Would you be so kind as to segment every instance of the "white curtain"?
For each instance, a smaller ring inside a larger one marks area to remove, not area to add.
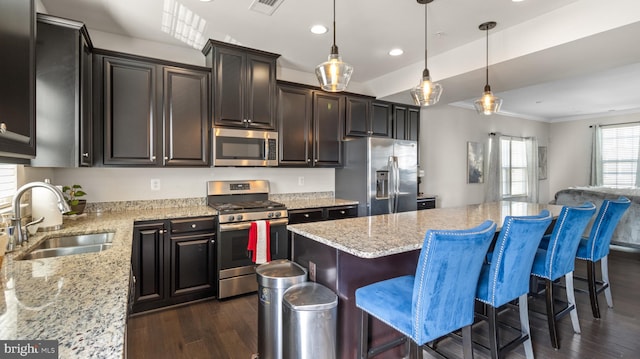
[[[538,176],[538,145],[536,137],[525,138],[526,153],[527,161],[527,185],[528,189],[527,194],[527,201],[537,203],[539,199],[538,192],[539,185]]]
[[[501,182],[501,176],[500,172],[501,168],[501,156],[500,143],[501,133],[492,133],[489,137],[489,141],[486,171],[485,198],[485,202],[494,202],[502,199]]]
[[[603,178],[602,171],[603,168],[602,163],[602,142],[601,129],[600,125],[594,125],[593,128],[592,142],[591,161],[591,167],[590,186],[602,186],[603,182]]]
[[[638,188],[640,188],[640,145],[639,143],[638,159],[637,157],[636,170],[635,187]]]
[[[488,161],[486,169],[485,202],[491,202],[503,200],[503,186],[501,172],[502,166],[502,155],[501,140],[511,138],[498,133],[492,133],[489,138],[488,155]],[[526,148],[527,170],[527,193],[526,200],[530,202],[538,202],[538,147],[536,137],[524,138]]]

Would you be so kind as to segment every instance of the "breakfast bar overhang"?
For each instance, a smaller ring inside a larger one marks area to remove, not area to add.
[[[355,289],[369,284],[401,275],[414,274],[426,231],[430,229],[442,229],[461,230],[477,226],[486,220],[493,220],[500,230],[505,216],[538,215],[542,209],[548,209],[555,219],[563,206],[534,203],[502,201],[454,208],[441,208],[424,211],[417,211],[293,225],[288,226],[292,240],[292,260],[308,269],[310,280],[315,281],[333,290],[339,297],[338,309],[337,350],[339,358],[355,358],[357,354],[360,318],[355,303]],[[401,335],[377,320],[371,320],[369,327],[372,344],[377,345]],[[400,348],[380,354],[379,358],[400,358]]]

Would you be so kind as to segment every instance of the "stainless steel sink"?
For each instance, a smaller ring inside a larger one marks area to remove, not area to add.
[[[21,259],[25,260],[64,256],[76,254],[99,252],[111,248],[114,235],[114,232],[104,232],[91,234],[51,237],[46,239],[26,252]]]

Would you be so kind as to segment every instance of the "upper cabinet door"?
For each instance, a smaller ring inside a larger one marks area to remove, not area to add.
[[[318,92],[314,92],[314,114],[313,119],[314,123],[313,154],[312,165],[315,167],[337,167],[342,166],[342,140],[344,117],[345,113],[344,108],[344,96],[327,93]]]
[[[156,98],[156,73],[157,69],[155,64],[127,59],[104,57],[103,62],[103,106],[103,113],[105,135],[104,140],[104,165],[158,165],[157,151],[159,140],[155,120],[158,108]]]
[[[254,54],[247,54],[247,75],[246,98],[246,105],[247,109],[246,116],[248,123],[247,127],[269,129],[276,129],[276,101],[277,97],[276,86],[276,60],[271,57]]]
[[[206,57],[207,65],[214,69],[214,124],[218,126],[225,126],[276,130],[276,104],[277,100],[276,85],[276,61],[279,55],[220,42],[210,39],[202,50]]]
[[[345,136],[368,136],[373,135],[371,125],[370,112],[371,100],[367,98],[352,96],[346,96],[346,107],[345,130]]]
[[[215,53],[216,60],[215,73],[214,106],[214,120],[216,125],[227,126],[240,126],[244,127],[246,123],[244,99],[245,95],[246,73],[246,57],[244,52],[238,50],[223,48],[216,48]]]
[[[163,71],[163,81],[164,85],[163,98],[163,119],[165,132],[164,164],[168,166],[209,166],[209,160],[209,108],[208,101],[210,72],[184,69],[172,67],[165,67]]]
[[[392,133],[391,127],[392,111],[392,104],[387,102],[377,101],[373,101],[371,107],[371,135],[379,137],[391,137]]]
[[[393,129],[394,127],[393,136],[395,139],[406,140],[407,138],[407,132],[406,134],[407,125],[408,109],[406,106],[397,104],[393,106]]]
[[[36,115],[37,157],[30,162],[33,167],[60,167],[65,168],[92,165],[92,140],[91,111],[92,107],[91,88],[91,70],[92,46],[84,23],[43,14],[37,14],[36,69]]]
[[[2,63],[0,70],[0,157],[29,158],[34,158],[36,154],[35,119],[35,43],[36,25],[34,5],[34,0],[1,0],[0,5],[0,52],[2,54]]]
[[[294,86],[278,85],[278,108],[277,113],[279,128],[279,165],[284,166],[308,166],[311,162],[311,153],[310,144],[313,138],[313,133],[312,120],[313,116],[312,109],[312,90],[302,87]]]
[[[408,107],[407,117],[406,136],[407,140],[418,141],[419,139],[419,134],[420,112],[420,107]]]

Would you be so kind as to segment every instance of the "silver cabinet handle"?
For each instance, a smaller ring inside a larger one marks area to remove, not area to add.
[[[307,213],[305,213],[304,216],[305,218],[309,218],[311,216]]]
[[[89,157],[89,153],[87,152],[86,152],[82,154],[83,159],[84,158],[88,158]]]
[[[192,224],[191,227],[192,228],[194,229],[198,226],[196,224]]]
[[[151,160],[154,161],[156,160],[156,156],[151,156]]]
[[[164,160],[169,160],[169,158],[170,157],[166,156],[165,155]]]
[[[7,132],[7,127],[6,123],[2,122],[1,124],[0,122],[0,134],[3,134]]]

